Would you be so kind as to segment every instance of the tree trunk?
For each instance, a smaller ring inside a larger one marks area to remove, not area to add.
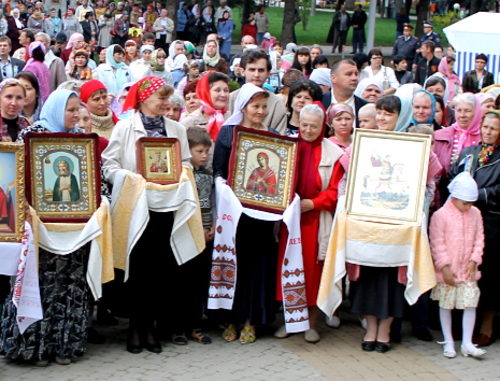
[[[174,21],[174,25],[177,26],[177,12],[179,8],[179,4],[181,0],[172,0],[167,2],[167,6],[166,7],[168,11],[168,17]],[[176,29],[175,27],[173,34],[173,39],[177,38],[176,33]]]
[[[396,0],[395,3],[395,14],[399,13],[401,10],[403,5],[402,0]]]
[[[251,1],[245,1],[243,2],[242,17],[242,27],[245,25],[250,15],[250,13],[252,10],[252,8]]]
[[[354,11],[355,9],[355,0],[346,0],[346,10],[350,11]]]
[[[311,11],[310,15],[312,16],[316,16],[316,0],[310,0],[311,2]]]
[[[419,37],[423,36],[423,22],[428,19],[430,0],[421,0],[418,4],[416,9],[417,13],[417,20],[416,31],[415,35]]]
[[[281,40],[282,46],[287,46],[285,45],[293,41],[293,33],[295,26],[295,18],[296,0],[286,0],[285,2],[284,11]]]
[[[411,11],[412,1],[408,0],[405,3],[405,8],[408,16],[409,14],[410,16]]]

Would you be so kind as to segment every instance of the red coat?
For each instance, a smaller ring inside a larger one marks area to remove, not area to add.
[[[249,24],[245,24],[242,29],[242,31],[241,36],[243,37],[247,35],[249,35],[253,37],[255,41],[256,44],[257,40],[257,29],[255,25],[253,26]]]

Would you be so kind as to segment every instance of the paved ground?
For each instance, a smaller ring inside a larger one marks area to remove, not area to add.
[[[363,352],[360,347],[363,331],[354,315],[341,311],[342,325],[340,329],[332,329],[322,324],[319,330],[322,339],[317,345],[304,342],[302,333],[283,340],[273,339],[272,332],[279,324],[264,332],[260,332],[260,336],[254,344],[242,345],[237,342],[227,343],[220,339],[220,331],[212,329],[213,344],[204,346],[197,343],[181,346],[163,342],[163,352],[157,355],[148,352],[132,355],[125,351],[126,322],[122,321],[118,327],[96,327],[109,338],[104,345],[88,345],[87,354],[67,367],[52,363],[46,368],[37,368],[27,364],[21,364],[0,358],[0,381],[42,380],[47,381],[55,380],[88,381],[101,380],[118,381],[141,380],[149,381],[156,380],[188,381],[193,380],[241,381],[248,380],[383,380],[500,380],[500,343],[492,344],[484,358],[479,360],[460,356],[454,359],[445,359],[441,353],[441,347],[434,343],[424,343],[412,338],[408,333],[409,326],[405,325],[403,344],[397,344],[386,354]],[[436,339],[441,339],[441,333],[433,331]]]

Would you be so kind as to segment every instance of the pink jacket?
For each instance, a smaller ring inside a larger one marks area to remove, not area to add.
[[[443,207],[433,214],[430,225],[430,246],[435,266],[437,281],[444,283],[442,269],[447,264],[456,276],[455,282],[468,281],[466,268],[469,261],[472,260],[478,265],[482,263],[482,258],[484,246],[484,229],[481,214],[478,208],[472,206],[470,210],[463,212],[453,205],[449,198]],[[481,273],[476,271],[475,281],[481,278]]]

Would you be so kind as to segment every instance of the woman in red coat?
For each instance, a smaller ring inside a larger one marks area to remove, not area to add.
[[[296,193],[301,197],[301,238],[307,301],[308,305],[310,329],[305,332],[305,341],[313,343],[319,342],[320,338],[315,328],[320,311],[316,303],[324,260],[328,244],[338,193],[338,184],[342,177],[344,172],[339,160],[343,153],[342,149],[324,137],[326,130],[326,117],[325,112],[320,102],[316,101],[312,104],[306,106],[301,110],[299,120],[299,146],[298,175]],[[284,325],[274,333],[276,338],[284,338],[288,336]],[[283,257],[287,240],[280,239],[280,248],[281,260]],[[282,299],[282,292],[279,281],[277,300]]]

